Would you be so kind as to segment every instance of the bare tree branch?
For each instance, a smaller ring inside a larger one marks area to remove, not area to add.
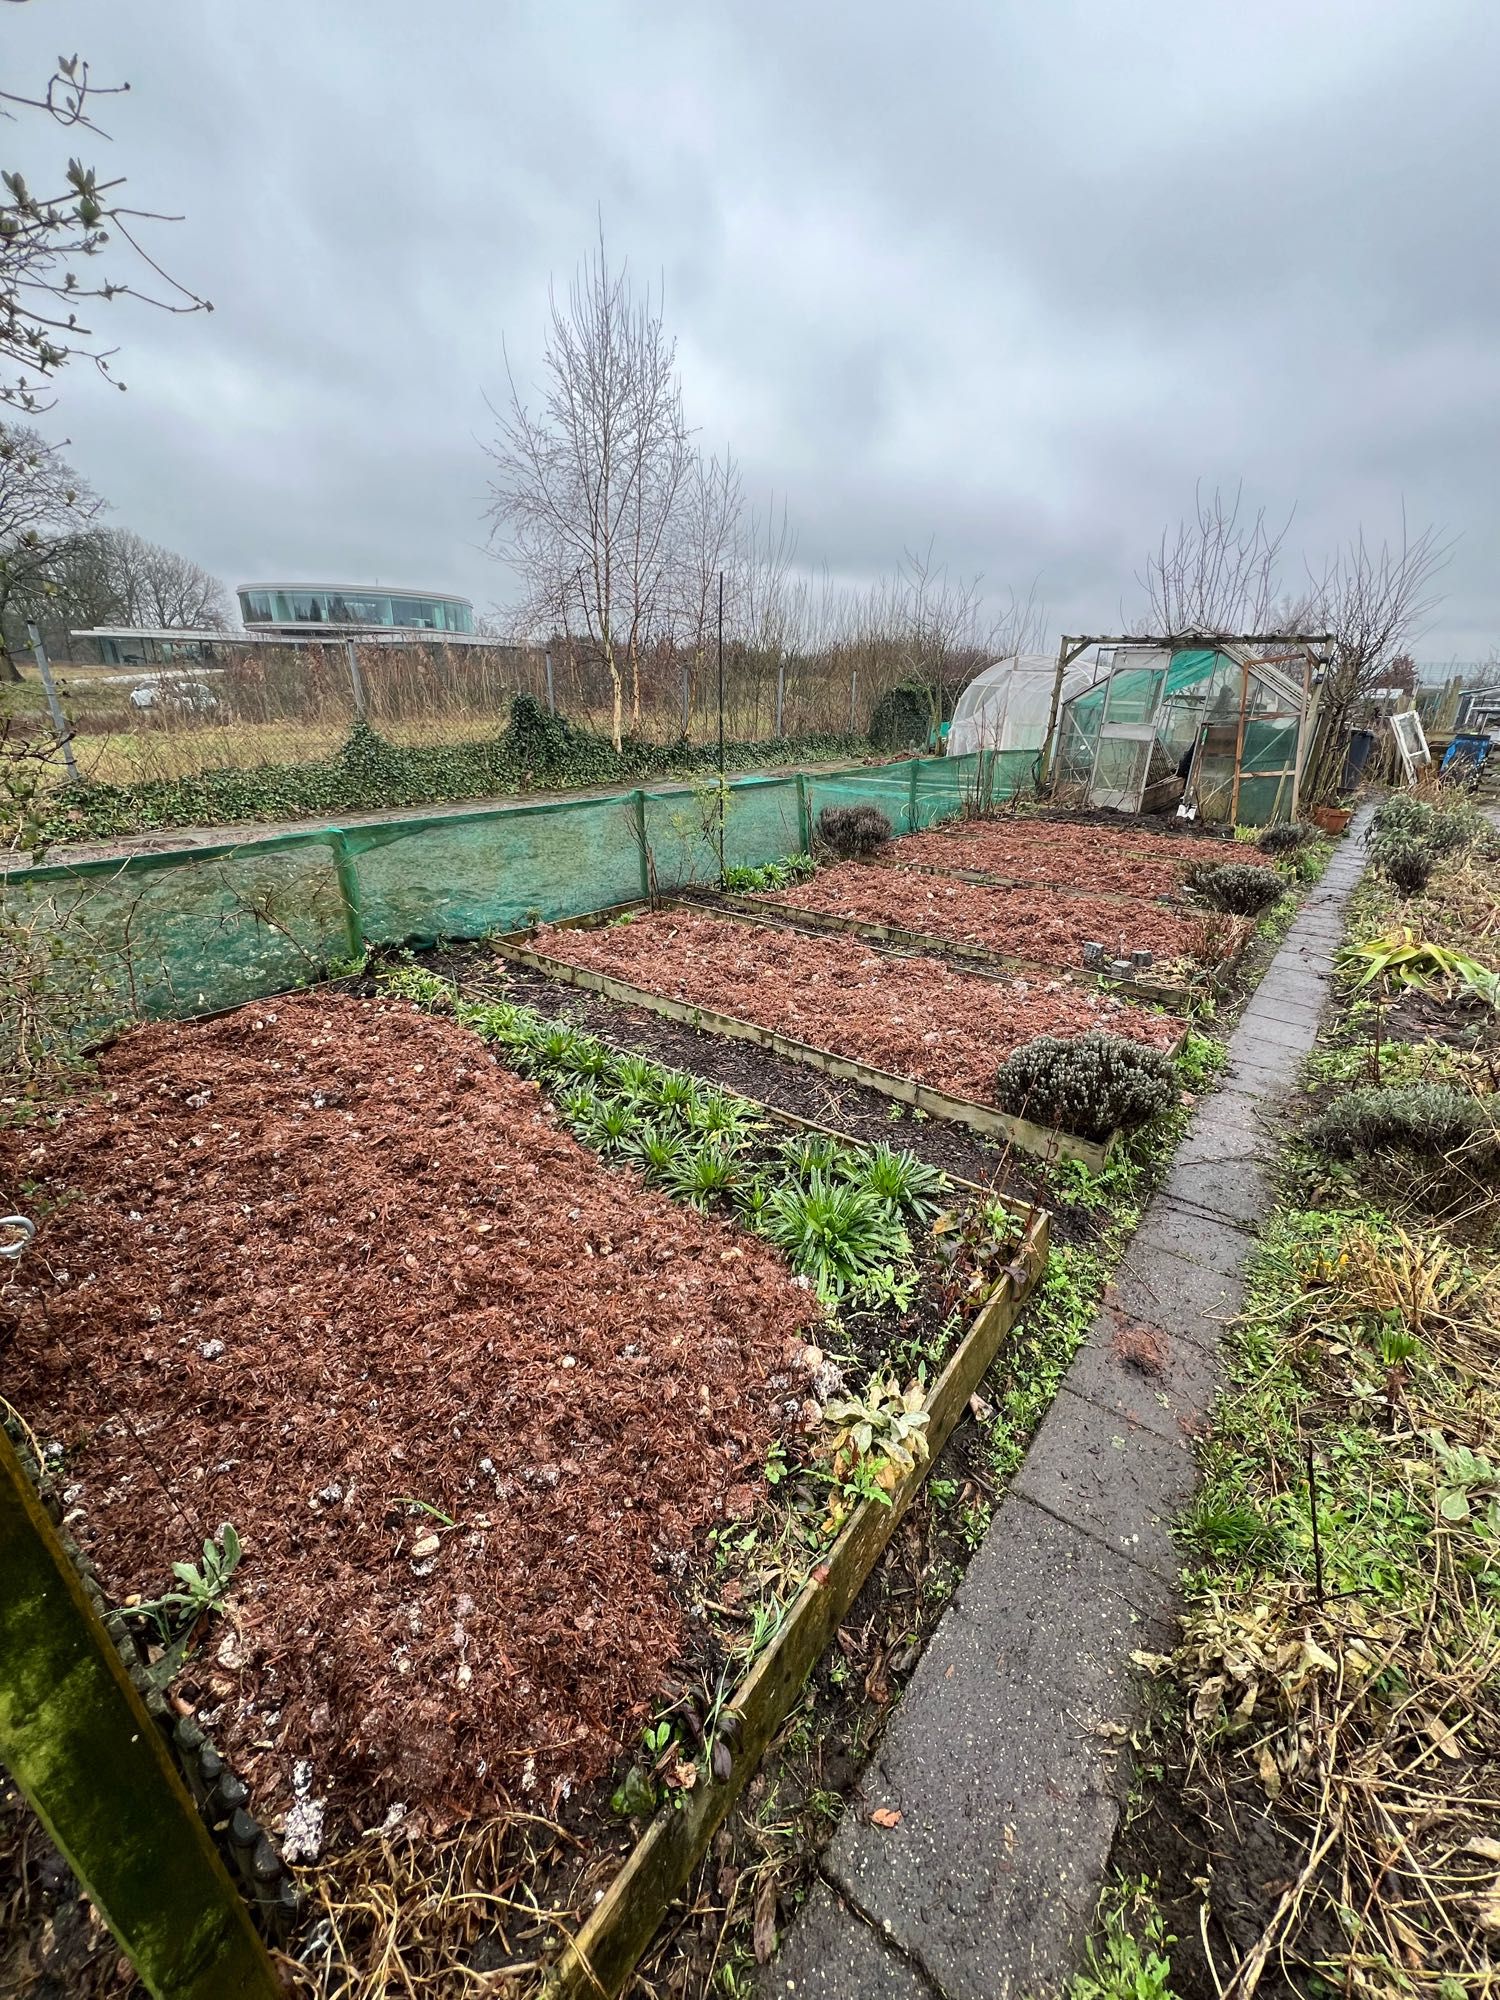
[[[181,219],[126,206],[119,197],[123,176],[100,181],[96,169],[75,157],[42,194],[34,191],[20,165],[0,173],[5,196],[0,202],[0,371],[0,402],[33,414],[52,406],[44,397],[55,374],[73,357],[88,358],[108,380],[114,349],[96,346],[93,330],[78,318],[81,303],[131,297],[173,314],[212,310],[211,304],[171,277],[145,248],[138,233],[140,223]],[[88,64],[76,55],[59,58],[56,70],[37,94],[0,90],[0,116],[13,120],[30,113],[32,133],[50,123],[66,129],[80,127],[107,139],[90,114],[90,103],[100,97],[124,95],[129,84],[102,86],[93,82]],[[161,283],[162,291],[142,290],[116,274],[94,278],[91,267],[117,239]]]
[[[1243,488],[1239,486],[1228,500],[1217,487],[1208,499],[1196,488],[1194,517],[1180,521],[1175,532],[1164,530],[1158,547],[1147,557],[1145,573],[1137,577],[1149,606],[1134,628],[1144,635],[1174,640],[1265,630],[1276,598],[1280,555],[1292,516],[1278,529],[1269,527],[1264,508],[1242,519]]]

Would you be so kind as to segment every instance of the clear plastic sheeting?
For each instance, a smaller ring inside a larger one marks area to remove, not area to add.
[[[1057,675],[1056,655],[1010,655],[981,670],[961,691],[947,735],[947,751],[952,756],[969,756],[981,750],[1040,752],[1045,741]],[[1062,692],[1063,701],[1089,687],[1096,675],[1092,665],[1075,664],[1065,669]]]

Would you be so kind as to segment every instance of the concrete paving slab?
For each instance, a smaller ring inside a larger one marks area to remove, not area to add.
[[[1230,1223],[1245,1231],[1253,1230],[1268,1206],[1270,1194],[1269,1175],[1255,1158],[1243,1155],[1220,1160],[1188,1159],[1178,1158],[1162,1189],[1163,1196],[1175,1206],[1191,1208]]]
[[[1238,1273],[1248,1250],[1246,1231],[1159,1193],[1148,1207],[1131,1246],[1132,1261],[1146,1262],[1164,1251],[1226,1277]]]
[[[1133,1245],[1107,1295],[1129,1317],[1167,1326],[1180,1337],[1190,1339],[1211,1352],[1216,1352],[1227,1328],[1244,1303],[1243,1275],[1216,1272],[1166,1251],[1138,1257]]]
[[[1195,1342],[1146,1321],[1132,1320],[1111,1302],[1098,1315],[1087,1342],[1072,1362],[1066,1379],[1069,1390],[1101,1407],[1127,1426],[1142,1427],[1172,1441],[1199,1436],[1204,1427],[1223,1375],[1217,1354]]]
[[[1046,1416],[1011,1491],[1097,1538],[1105,1547],[1153,1572],[1170,1590],[1180,1569],[1180,1558],[1168,1526],[1192,1496],[1197,1475],[1189,1441],[1123,1423],[1117,1415],[1077,1394],[1065,1383]]]
[[[1134,1708],[1130,1650],[1171,1644],[1165,1591],[1131,1564],[1013,1495],[1007,1498],[915,1674],[863,1785],[865,1811],[844,1821],[824,1865],[829,1876],[932,1980],[947,2000],[1010,2000],[1062,1991],[1080,1956],[1118,1819],[1125,1774],[1104,1723],[1121,1724]],[[868,1809],[883,1806],[902,1812],[900,1824],[887,1830],[868,1825]],[[1144,1585],[1151,1607],[1146,1616],[1136,1606]]]
[[[757,1978],[757,1991],[769,2000],[774,1996],[797,1996],[797,2000],[872,2000],[932,2000],[936,1989],[821,1881],[800,1911],[782,1950]]]
[[[1234,1037],[1219,1088],[1196,1107],[1165,1188],[1153,1201],[1070,1373],[921,1662],[825,1863],[825,1875],[850,1908],[820,1889],[761,1991],[797,1991],[770,1976],[821,1979],[801,1989],[837,2000],[890,1993],[898,2000],[1031,2000],[1063,1991],[1081,1952],[1119,1816],[1121,1778],[1100,1725],[1134,1716],[1130,1649],[1170,1646],[1178,1556],[1168,1524],[1189,1502],[1196,1478],[1190,1437],[1207,1416],[1222,1375],[1221,1336],[1242,1305],[1265,1161],[1325,1003],[1347,888],[1363,873],[1364,850],[1345,847],[1291,930]],[[869,1811],[885,1805],[902,1815],[894,1828],[871,1827]]]
[[[1258,992],[1241,1015],[1241,1024],[1260,1037],[1265,1037],[1278,1026],[1287,1025],[1308,1030],[1315,1035],[1323,1014],[1323,999],[1305,1001],[1287,994]]]

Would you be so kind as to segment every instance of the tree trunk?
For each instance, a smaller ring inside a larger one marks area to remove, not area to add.
[[[18,666],[12,657],[8,643],[0,631],[0,682],[20,682],[23,678]]]
[[[631,687],[631,717],[633,730],[638,730],[641,723],[641,703],[639,650],[636,635],[632,632],[628,649],[630,665]]]
[[[603,643],[603,653],[612,684],[612,745],[618,755],[622,750],[623,722],[623,683],[612,642],[607,637]]]

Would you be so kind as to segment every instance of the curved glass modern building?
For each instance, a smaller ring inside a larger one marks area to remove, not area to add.
[[[473,637],[474,629],[472,602],[462,597],[427,591],[382,589],[367,586],[270,583],[238,587],[237,595],[246,632],[298,637],[328,632],[377,630],[403,634],[432,633]]]

